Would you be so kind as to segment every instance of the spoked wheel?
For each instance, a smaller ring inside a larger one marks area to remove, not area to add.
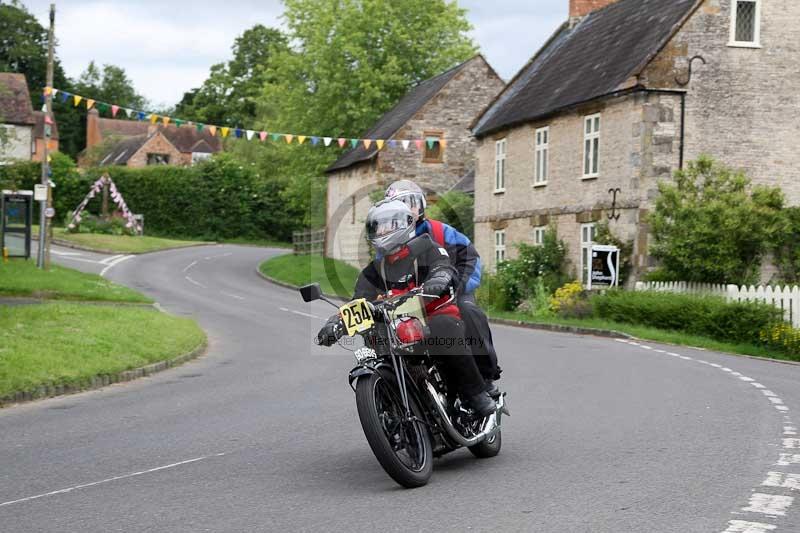
[[[369,445],[384,470],[399,484],[407,488],[412,488],[425,485],[431,476],[433,459],[430,432],[425,424],[417,420],[406,420],[405,412],[396,380],[376,373],[358,378],[356,389],[356,399],[360,421]],[[422,419],[422,411],[413,399],[409,398],[412,414],[418,419]]]

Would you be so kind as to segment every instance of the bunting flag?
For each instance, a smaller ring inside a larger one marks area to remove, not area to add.
[[[426,148],[432,151],[437,144],[442,151],[446,148],[448,140],[431,137],[411,139],[376,139],[322,136],[294,133],[278,133],[213,125],[190,121],[159,114],[138,110],[96,100],[51,87],[44,87],[43,98],[60,95],[60,101],[65,104],[71,99],[74,108],[84,104],[86,110],[96,109],[100,114],[110,114],[112,118],[117,118],[121,111],[128,119],[143,121],[147,120],[154,125],[160,122],[163,126],[180,127],[184,126],[193,127],[200,133],[207,131],[214,138],[219,130],[221,138],[228,138],[232,132],[233,138],[251,141],[257,137],[262,143],[271,140],[276,143],[282,139],[289,145],[296,139],[298,145],[303,145],[308,138],[313,147],[321,145],[327,147],[337,144],[339,148],[357,149],[361,144],[367,151],[374,145],[377,150],[382,150],[386,147],[393,150],[399,146],[406,152],[412,146],[421,151]]]
[[[68,228],[73,229],[80,224],[82,219],[81,215],[91,199],[95,198],[102,190],[105,186],[109,187],[110,196],[122,213],[123,218],[127,221],[126,227],[132,230],[136,233],[141,233],[141,229],[134,215],[129,209],[122,196],[115,184],[108,174],[105,174],[97,180],[92,185],[89,192],[84,199],[72,213]]]

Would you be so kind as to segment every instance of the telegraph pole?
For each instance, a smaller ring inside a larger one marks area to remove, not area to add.
[[[42,167],[41,184],[47,188],[47,198],[40,203],[40,213],[39,244],[37,260],[37,266],[41,269],[49,269],[50,250],[49,233],[50,218],[46,217],[46,210],[52,205],[52,192],[50,185],[49,145],[52,132],[52,125],[48,123],[48,118],[52,120],[52,92],[54,73],[54,37],[55,15],[55,4],[51,4],[50,8],[48,40],[48,57],[46,83],[48,90],[45,96],[45,118],[43,126],[44,134],[44,141]]]

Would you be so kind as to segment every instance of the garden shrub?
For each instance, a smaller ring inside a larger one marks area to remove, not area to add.
[[[760,341],[761,332],[782,321],[782,311],[768,304],[745,302],[726,302],[722,297],[689,295],[649,291],[635,291],[611,290],[604,293],[593,296],[592,301],[596,316],[612,321],[635,324],[688,333],[713,338],[721,341],[755,343]]]
[[[760,340],[765,346],[777,349],[787,354],[795,357],[800,356],[800,329],[796,329],[785,323],[775,324],[761,331],[759,336]]]
[[[579,299],[583,290],[581,283],[576,281],[574,281],[564,285],[556,290],[553,296],[549,301],[550,309],[554,314],[560,314],[566,309],[575,305],[575,304]]]

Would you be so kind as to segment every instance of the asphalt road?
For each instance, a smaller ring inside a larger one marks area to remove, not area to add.
[[[215,246],[158,253],[124,260],[106,271],[106,276],[151,295],[169,312],[196,318],[210,335],[208,355],[156,376],[96,391],[0,410],[0,532],[60,531],[377,531],[696,532],[800,531],[800,457],[800,444],[792,417],[800,405],[800,367],[688,349],[496,326],[495,330],[512,416],[504,420],[503,449],[497,458],[479,461],[463,450],[438,459],[429,486],[403,491],[380,469],[363,436],[347,380],[353,357],[342,349],[316,348],[310,339],[332,309],[322,303],[304,304],[296,293],[264,282],[255,273],[256,265],[276,251],[234,246]],[[53,256],[62,263],[99,273],[112,262],[100,255]]]

